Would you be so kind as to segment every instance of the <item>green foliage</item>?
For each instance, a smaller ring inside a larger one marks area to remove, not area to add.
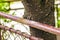
[[[6,2],[6,3],[1,2],[0,5],[0,11],[5,12],[7,12],[9,9],[9,3]]]
[[[58,20],[57,23],[58,28],[60,28],[60,20]]]
[[[58,8],[58,14],[57,14],[59,18],[60,14],[60,8]]]
[[[0,0],[0,2],[6,1],[8,0]]]
[[[8,12],[10,4],[8,2],[4,2],[3,4],[2,0],[0,2],[0,12],[3,12],[8,13],[9,11]],[[7,20],[7,19],[1,16],[0,15],[0,19],[3,19],[3,21],[9,23],[7,22],[11,22],[11,20]]]
[[[59,29],[60,27],[60,18],[59,20],[60,16],[60,8],[58,8],[57,17],[58,17],[57,21],[57,25]]]

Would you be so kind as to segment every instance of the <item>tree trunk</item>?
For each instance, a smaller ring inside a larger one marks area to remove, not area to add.
[[[22,2],[25,8],[25,13],[24,18],[25,18],[39,22],[47,24],[54,26],[55,22],[54,17],[54,0],[23,0]],[[47,32],[44,32],[44,31],[33,28],[29,28],[31,29],[31,34],[34,36],[44,38],[44,40],[56,40],[56,36]]]

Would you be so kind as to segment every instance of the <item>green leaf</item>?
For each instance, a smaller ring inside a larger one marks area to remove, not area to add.
[[[57,25],[58,23],[58,29],[60,26],[60,20],[58,20]]]
[[[9,10],[9,3],[7,2],[3,3],[2,1],[0,4],[0,11],[5,12],[8,10]]]

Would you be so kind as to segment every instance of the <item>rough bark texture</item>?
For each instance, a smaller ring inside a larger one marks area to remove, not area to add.
[[[55,26],[53,25],[55,24],[54,17],[54,0],[23,0],[22,2],[25,8],[25,13],[24,18],[25,18],[39,22],[51,25]],[[44,31],[33,28],[31,28],[31,34],[37,37],[45,38],[43,39],[46,40],[56,40],[56,36],[47,32],[44,32]]]

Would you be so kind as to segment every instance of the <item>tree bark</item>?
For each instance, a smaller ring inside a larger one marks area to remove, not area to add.
[[[39,22],[44,23],[50,25],[55,26],[54,13],[54,0],[22,0],[22,2],[25,8],[25,12],[24,17],[25,18]],[[56,35],[46,32],[44,32],[44,31],[33,28],[29,28],[31,29],[31,34],[34,36],[44,38],[44,40],[56,40]]]

